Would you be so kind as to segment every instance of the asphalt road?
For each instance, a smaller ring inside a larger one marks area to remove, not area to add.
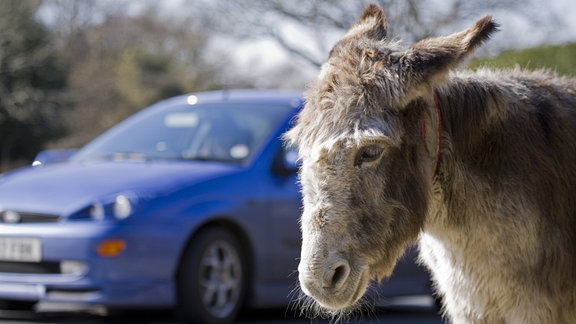
[[[56,324],[64,323],[85,324],[123,324],[127,323],[152,324],[178,324],[169,310],[139,310],[110,312],[106,309],[97,307],[87,308],[78,307],[73,305],[50,305],[40,304],[35,312],[13,311],[0,311],[0,324],[29,324],[33,323]],[[437,309],[427,301],[418,300],[414,301],[399,300],[400,302],[392,301],[387,307],[381,307],[361,316],[357,316],[337,323],[364,323],[441,324],[445,323],[437,313]],[[242,314],[237,323],[242,324],[252,324],[275,323],[283,324],[326,323],[332,323],[326,319],[312,319],[297,316],[293,311],[279,310],[261,310]]]

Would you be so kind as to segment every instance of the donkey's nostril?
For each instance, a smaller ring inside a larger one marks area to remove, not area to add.
[[[336,263],[331,270],[327,271],[326,276],[324,282],[324,288],[328,288],[337,289],[342,286],[347,279],[349,275],[350,271],[350,267],[347,261],[341,261]]]
[[[334,270],[334,274],[332,279],[332,283],[334,287],[335,286],[339,284],[338,283],[346,279],[348,272],[348,267],[344,265],[340,265]]]

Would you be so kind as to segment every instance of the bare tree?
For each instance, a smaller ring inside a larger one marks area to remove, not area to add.
[[[95,136],[136,111],[155,101],[182,93],[222,87],[221,79],[227,60],[227,55],[219,55],[217,61],[207,54],[207,49],[210,31],[188,17],[172,12],[160,10],[157,2],[111,1],[86,1],[44,0],[45,10],[42,17],[58,35],[56,45],[69,66],[70,76],[65,95],[74,107],[74,111],[64,116],[72,132],[70,136],[51,143],[50,147],[76,147],[84,144]]]
[[[409,42],[443,32],[448,28],[455,28],[464,21],[489,13],[500,12],[514,12],[514,14],[523,14],[533,20],[545,21],[549,24],[554,22],[553,17],[534,14],[533,0],[406,0],[402,1],[386,0],[363,0],[351,1],[329,0],[300,0],[296,1],[274,0],[230,0],[212,1],[204,0],[196,3],[195,12],[206,12],[206,24],[228,35],[234,35],[240,39],[272,39],[294,56],[316,67],[320,66],[332,45],[354,21],[361,10],[369,3],[377,3],[384,9],[391,24],[392,33]]]

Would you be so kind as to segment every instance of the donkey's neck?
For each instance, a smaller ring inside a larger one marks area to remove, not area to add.
[[[483,198],[487,201],[498,199],[513,192],[523,197],[532,204],[539,210],[548,210],[552,214],[559,214],[550,205],[549,192],[574,192],[576,186],[576,170],[573,166],[576,156],[576,133],[572,127],[576,122],[576,113],[573,108],[576,103],[576,85],[567,79],[555,78],[551,74],[510,71],[505,73],[484,71],[479,73],[463,72],[451,75],[446,84],[436,90],[442,113],[443,138],[438,174],[438,183],[444,193],[444,200],[455,213],[458,206],[471,206],[470,200]],[[467,213],[457,212],[463,216]]]
[[[513,116],[527,112],[516,109],[519,97],[502,82],[510,84],[511,80],[503,81],[491,75],[480,75],[468,72],[451,74],[447,83],[435,90],[441,112],[442,136],[442,144],[436,177],[435,208],[446,208],[441,214],[437,209],[435,219],[445,226],[445,220],[450,223],[471,224],[463,220],[477,213],[467,209],[471,199],[490,198],[493,194],[490,184],[508,177],[519,177],[524,171],[518,171],[526,162],[513,158],[513,153],[523,149],[511,147],[521,145],[520,141],[526,141],[528,131],[513,121],[527,116]]]
[[[455,163],[441,163],[448,161],[462,163],[469,167],[477,167],[481,169],[499,162],[492,154],[491,150],[496,146],[501,147],[510,140],[504,132],[514,130],[502,128],[502,123],[514,118],[513,114],[524,113],[510,108],[520,99],[499,80],[490,76],[480,76],[470,73],[461,73],[451,75],[446,85],[435,89],[441,111],[441,120],[443,135],[440,172],[449,173],[454,172],[450,169]],[[477,170],[483,172],[490,170]]]

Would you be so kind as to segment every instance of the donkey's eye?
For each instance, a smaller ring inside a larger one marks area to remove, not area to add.
[[[388,63],[393,66],[397,65],[400,63],[402,59],[404,54],[402,53],[391,53],[388,58]]]
[[[382,154],[383,150],[382,147],[374,145],[369,145],[371,146],[367,146],[363,147],[358,151],[356,156],[354,165],[356,166],[360,166],[367,163],[373,162],[379,159]]]

